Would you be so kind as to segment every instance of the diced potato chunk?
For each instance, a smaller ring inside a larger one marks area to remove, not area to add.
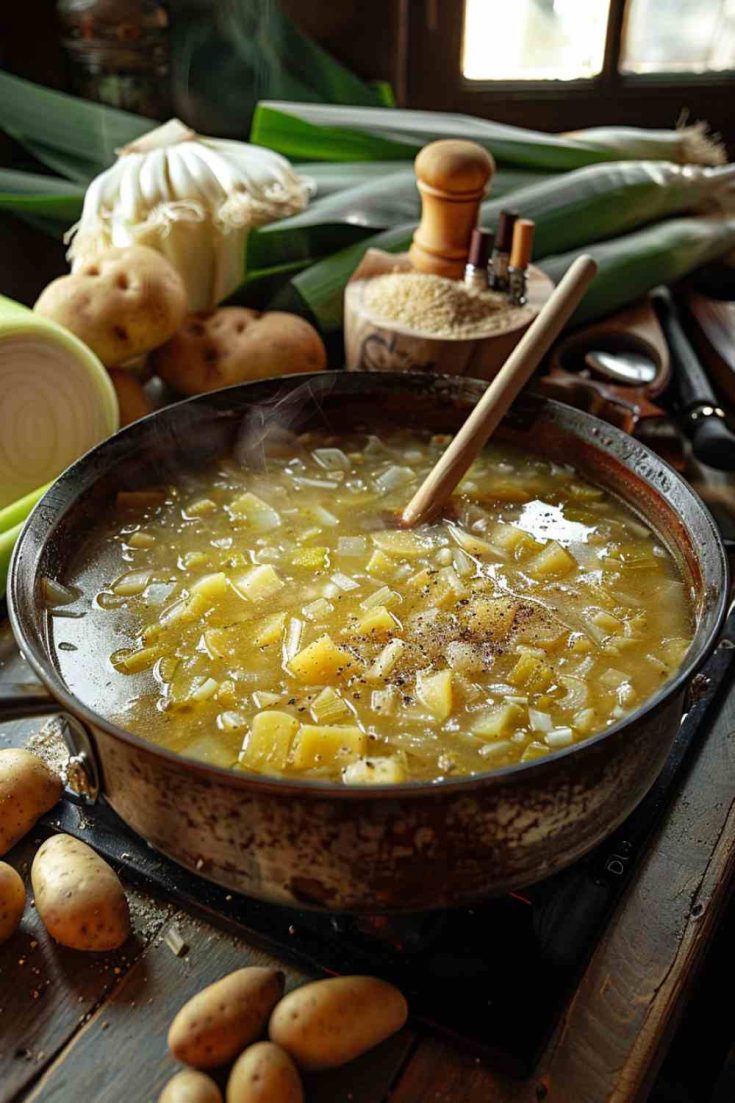
[[[431,547],[430,541],[411,531],[386,529],[372,534],[373,544],[383,552],[407,558],[416,558],[426,553]]]
[[[126,541],[129,546],[138,549],[144,549],[155,545],[156,539],[153,534],[142,531],[137,531],[128,536]]]
[[[468,604],[462,608],[460,615],[461,622],[475,637],[501,640],[506,638],[512,630],[517,616],[521,608],[521,602],[506,596],[491,597],[480,595],[470,600]]]
[[[253,568],[247,572],[237,576],[234,580],[235,589],[240,595],[252,601],[257,602],[272,596],[284,587],[284,583],[272,565],[264,564]]]
[[[283,769],[286,765],[294,737],[299,727],[298,721],[291,715],[279,710],[267,710],[256,714],[252,721],[250,732],[245,741],[239,757],[240,764],[254,770]]]
[[[258,709],[266,709],[278,704],[281,699],[281,695],[267,691],[255,691],[252,695],[253,702]]]
[[[505,551],[514,552],[519,546],[523,545],[528,538],[528,534],[513,524],[498,522],[493,529],[493,540],[496,545]]]
[[[361,615],[351,630],[351,634],[366,635],[378,635],[395,631],[400,625],[396,617],[382,605],[369,609]]]
[[[160,656],[160,649],[153,647],[146,647],[139,649],[116,653],[111,659],[116,669],[123,673],[130,674],[140,672],[153,666]]]
[[[228,651],[231,637],[227,630],[223,628],[209,628],[203,634],[202,639],[208,655],[213,659],[226,657]]]
[[[530,692],[541,692],[551,684],[554,678],[553,669],[539,657],[528,652],[523,652],[509,675],[508,680],[516,687],[525,689]]]
[[[213,573],[205,575],[193,583],[190,591],[192,596],[196,595],[206,600],[209,606],[214,605],[224,597],[227,591],[227,580],[226,575],[222,572]]]
[[[472,733],[485,738],[498,739],[510,734],[524,726],[526,719],[526,710],[520,705],[513,703],[505,703],[480,716],[472,726]]]
[[[396,755],[367,758],[357,760],[346,767],[343,773],[343,779],[346,783],[358,785],[383,784],[395,784],[405,781],[407,776],[405,762]]]
[[[377,547],[372,553],[366,565],[366,569],[369,574],[382,578],[392,579],[395,573],[397,563]]]
[[[324,634],[305,648],[292,658],[289,665],[292,674],[303,683],[313,685],[333,682],[357,672],[359,668],[358,661],[344,648],[338,646],[328,634]]]
[[[205,516],[215,512],[217,508],[216,503],[211,499],[207,498],[203,498],[195,501],[187,506],[185,511],[188,517],[194,517]]]
[[[295,770],[304,770],[319,767],[333,767],[348,764],[365,755],[367,748],[367,735],[354,725],[301,725],[292,751],[291,764]]]
[[[280,525],[280,516],[270,505],[251,492],[246,492],[233,500],[228,507],[232,516],[245,520],[254,528],[260,531],[270,531]]]
[[[418,698],[439,722],[446,720],[452,712],[453,702],[452,671],[448,670],[443,670],[432,674],[418,673],[416,680],[416,689]]]
[[[555,541],[551,541],[529,564],[528,570],[531,575],[539,580],[551,577],[560,577],[568,574],[577,567],[577,562],[571,553]]]
[[[258,622],[254,635],[253,641],[257,647],[263,647],[272,645],[280,642],[282,636],[286,618],[286,612],[277,612],[267,616]]]

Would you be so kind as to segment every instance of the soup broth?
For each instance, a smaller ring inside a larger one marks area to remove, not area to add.
[[[52,589],[54,637],[60,667],[71,689],[97,711],[156,744],[210,763],[247,771],[366,784],[439,779],[540,759],[604,729],[638,707],[678,668],[692,638],[688,591],[672,556],[629,508],[570,469],[499,444],[488,447],[463,480],[444,520],[406,532],[394,520],[443,449],[449,438],[396,429],[378,436],[305,434],[270,455],[265,471],[247,471],[229,459],[167,487],[121,494],[64,583],[85,597],[66,605]]]

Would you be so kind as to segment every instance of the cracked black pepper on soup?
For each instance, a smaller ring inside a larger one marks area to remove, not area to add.
[[[677,669],[691,641],[692,625],[688,591],[670,553],[625,505],[565,467],[495,443],[481,454],[456,492],[445,520],[407,532],[391,523],[446,445],[448,438],[399,429],[380,436],[305,434],[270,458],[265,473],[244,470],[229,459],[167,487],[122,495],[66,581],[52,592],[54,636],[61,669],[71,689],[93,708],[156,744],[213,764],[246,771],[327,779],[353,785],[439,779],[542,758],[604,729],[635,709]],[[106,645],[105,669],[100,671],[99,647]],[[86,602],[85,616],[68,616]]]

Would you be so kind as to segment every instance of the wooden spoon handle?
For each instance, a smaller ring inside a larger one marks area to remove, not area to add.
[[[438,514],[507,411],[514,399],[530,377],[580,302],[598,267],[590,255],[581,255],[574,262],[494,379],[475,408],[406,507],[402,515],[402,525],[410,527],[429,521]]]

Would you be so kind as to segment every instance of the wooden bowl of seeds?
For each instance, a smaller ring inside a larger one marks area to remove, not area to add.
[[[370,249],[345,288],[344,319],[346,366],[348,370],[423,371],[491,378],[496,374],[553,290],[553,283],[542,271],[532,266],[528,270],[527,304],[519,307],[510,305],[506,296],[489,290],[476,290],[459,281],[413,271],[407,257]]]

